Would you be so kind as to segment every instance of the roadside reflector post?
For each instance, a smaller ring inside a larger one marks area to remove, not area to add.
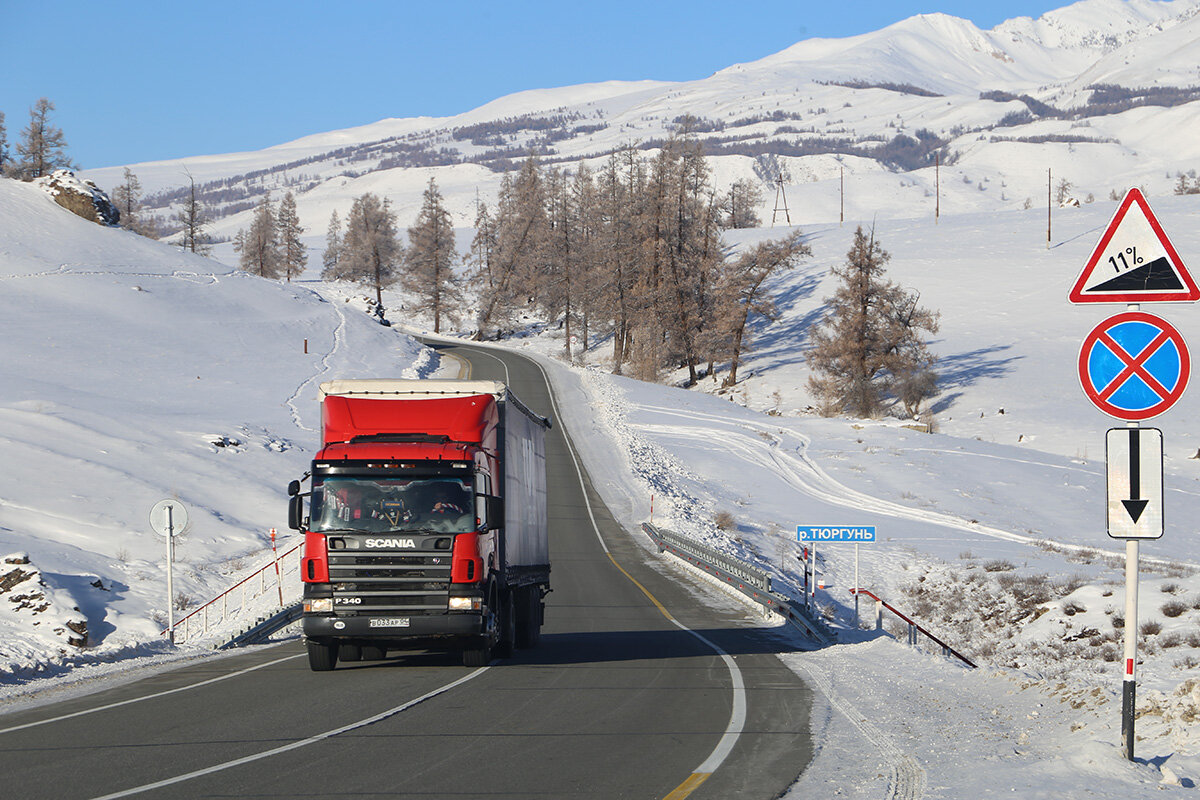
[[[1124,669],[1122,699],[1122,721],[1121,732],[1123,749],[1128,760],[1134,761],[1136,680],[1138,592],[1139,552],[1139,539],[1127,539],[1126,544],[1126,597],[1124,651]]]

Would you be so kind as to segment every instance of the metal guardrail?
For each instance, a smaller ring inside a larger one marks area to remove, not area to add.
[[[815,618],[805,606],[790,598],[772,591],[769,575],[764,571],[673,532],[662,529],[645,522],[642,527],[661,552],[667,552],[716,577],[751,600],[777,613],[822,644],[836,643],[836,633],[820,619]]]
[[[219,645],[218,649],[225,649],[259,643],[271,635],[300,619],[303,615],[302,602],[298,601],[263,619],[248,629],[234,636],[224,643]]]
[[[173,642],[183,643],[205,636],[214,627],[248,613],[253,601],[273,590],[278,591],[277,601],[260,609],[278,609],[285,606],[289,598],[284,598],[283,575],[294,570],[298,577],[301,543],[297,543],[290,549],[270,560],[257,570],[176,621],[173,628],[163,630],[162,635],[173,634]]]
[[[941,648],[942,655],[955,657],[971,668],[977,668],[977,665],[897,609],[868,590],[861,588],[850,590],[856,595],[866,595],[876,601],[876,630],[883,630],[883,611],[886,609],[904,621],[908,626],[908,645],[916,647],[918,634],[923,635]]]

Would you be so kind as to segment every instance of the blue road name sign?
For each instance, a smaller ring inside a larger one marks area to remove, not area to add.
[[[876,541],[876,526],[797,526],[798,542],[836,542],[859,543]]]

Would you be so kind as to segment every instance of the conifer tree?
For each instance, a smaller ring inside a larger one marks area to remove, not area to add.
[[[339,270],[347,279],[375,289],[377,313],[382,316],[382,290],[394,282],[402,251],[397,235],[395,214],[389,202],[371,193],[366,193],[355,200],[348,217]]]
[[[76,168],[66,154],[67,145],[63,131],[50,123],[50,113],[55,110],[54,104],[43,96],[30,111],[30,122],[22,132],[22,138],[16,147],[19,159],[16,168],[19,177],[29,180],[47,175],[57,169],[72,169]]]
[[[808,359],[814,373],[808,385],[820,402],[823,413],[846,413],[870,418],[881,414],[887,393],[899,395],[909,413],[915,413],[922,401],[936,391],[936,377],[932,371],[933,359],[920,332],[937,333],[938,313],[917,306],[919,296],[882,277],[890,255],[859,225],[845,265],[830,270],[843,281],[832,298],[826,300],[828,311],[824,319],[810,328],[811,348]]]
[[[732,184],[724,200],[724,208],[725,214],[722,219],[723,227],[736,229],[758,227],[761,223],[757,211],[763,200],[763,193],[758,183],[750,179],[740,179]]]
[[[239,232],[234,244],[235,251],[240,252],[240,265],[241,269],[264,278],[275,279],[280,276],[282,263],[278,227],[269,191],[256,208],[249,228]]]
[[[172,218],[181,225],[181,244],[184,249],[200,255],[208,255],[211,249],[206,229],[210,222],[209,215],[199,199],[195,181],[189,173],[190,190],[179,211]]]
[[[138,234],[152,238],[158,238],[158,233],[152,221],[144,218],[142,214],[142,187],[138,178],[129,168],[125,167],[123,173],[123,183],[114,188],[111,195],[112,202],[120,212],[120,223],[121,227]]]
[[[281,201],[278,209],[276,221],[278,236],[279,258],[288,283],[294,275],[299,275],[307,265],[307,252],[300,238],[306,229],[301,225],[293,192],[288,191]]]
[[[470,249],[469,263],[472,267],[471,280],[478,285],[489,290],[493,287],[492,260],[496,245],[496,226],[490,214],[487,203],[476,198],[476,213],[474,225],[475,232]]]
[[[432,176],[423,194],[422,206],[415,224],[408,229],[409,246],[404,252],[404,284],[415,300],[414,311],[432,313],[435,333],[440,333],[443,319],[456,323],[462,300],[460,287],[452,269],[458,258],[451,215]]]
[[[344,247],[341,221],[335,209],[331,214],[326,236],[326,247],[323,254],[322,280],[329,281],[346,279],[342,269],[342,260]]]
[[[4,112],[0,111],[0,178],[5,176],[9,173],[10,157],[8,147],[7,132]]]
[[[725,264],[718,287],[716,312],[718,316],[712,330],[718,340],[709,345],[730,360],[730,371],[724,382],[725,386],[735,386],[742,355],[751,349],[750,320],[755,314],[773,322],[779,317],[774,299],[766,292],[764,284],[781,270],[791,269],[798,259],[811,254],[811,249],[804,243],[801,231],[795,231],[782,239],[762,242],[749,249],[732,262]]]

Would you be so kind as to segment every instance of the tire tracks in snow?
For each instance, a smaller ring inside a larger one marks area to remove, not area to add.
[[[306,388],[318,381],[332,370],[332,361],[334,357],[340,350],[345,340],[345,331],[347,320],[344,312],[339,305],[327,301],[322,297],[322,302],[327,302],[338,317],[338,322],[333,332],[333,345],[321,358],[320,365],[314,374],[300,384],[289,398],[285,401],[289,409],[294,424],[300,430],[312,433],[317,430],[307,426],[302,422],[298,405],[299,397],[305,392]]]

